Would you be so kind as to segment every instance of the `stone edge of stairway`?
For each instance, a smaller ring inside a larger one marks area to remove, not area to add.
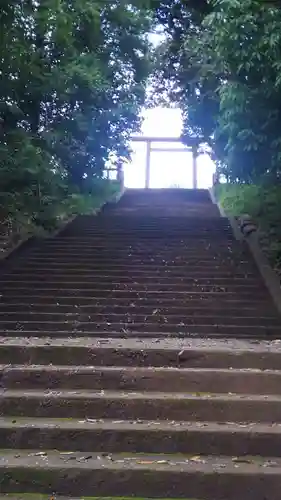
[[[214,188],[209,189],[211,199],[214,204],[216,204],[222,217],[228,218],[235,238],[239,241],[244,241],[246,242],[251,254],[263,280],[278,311],[281,315],[281,285],[279,277],[272,267],[267,257],[264,253],[259,242],[258,231],[258,227],[248,233],[243,233],[238,221],[235,217],[227,215],[220,203],[215,197]]]

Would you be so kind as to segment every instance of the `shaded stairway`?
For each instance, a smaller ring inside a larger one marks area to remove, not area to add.
[[[0,443],[3,457],[0,461],[0,491],[57,493],[63,495],[122,495],[193,498],[208,500],[245,499],[279,500],[281,464],[281,349],[274,339],[280,337],[280,319],[245,244],[235,240],[227,220],[221,218],[207,191],[168,190],[158,191],[127,191],[116,207],[107,205],[98,217],[79,217],[57,237],[35,243],[9,261],[1,278],[0,329],[1,396]]]

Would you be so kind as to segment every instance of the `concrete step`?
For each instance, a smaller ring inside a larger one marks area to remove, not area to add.
[[[161,257],[173,258],[177,256],[178,258],[188,260],[194,258],[198,260],[208,260],[213,259],[217,255],[227,259],[239,258],[246,257],[249,261],[249,253],[245,247],[233,247],[232,245],[216,247],[214,246],[210,247],[204,246],[186,244],[179,253],[180,242],[178,245],[170,245],[159,242],[158,246],[145,244],[145,242],[137,242],[131,241],[126,244],[120,245],[116,240],[116,245],[103,243],[93,242],[87,245],[82,245],[77,248],[72,248],[74,254],[78,254],[81,250],[87,255],[86,249],[94,255],[103,250],[105,257],[113,253],[118,257],[127,256],[138,257],[147,256],[158,259]],[[29,251],[29,256],[36,257],[36,253],[50,253],[55,251],[59,254],[61,250],[71,250],[72,243],[65,244],[65,247],[57,242],[54,244],[45,245],[36,243]],[[118,242],[121,242],[120,237]]]
[[[171,218],[176,218],[184,214],[188,220],[189,217],[193,219],[196,215],[197,218],[205,221],[207,219],[213,220],[219,216],[218,209],[214,209],[212,208],[207,211],[205,206],[197,206],[196,209],[190,209],[190,207],[184,207],[180,206],[171,208],[167,211],[167,207],[159,205],[156,209],[153,210],[153,215],[150,207],[145,207],[139,206],[134,208],[130,207],[121,207],[115,210],[116,215],[122,216],[127,215],[133,217],[140,214],[148,218],[151,214],[154,216],[152,217],[162,216],[164,213]]]
[[[162,198],[163,201],[172,199],[176,200],[185,201],[185,200],[200,201],[204,200],[206,203],[211,204],[210,194],[208,189],[172,188],[151,188],[147,189],[137,188],[127,188],[119,202],[128,204],[130,199],[134,204],[137,199],[145,200],[149,200],[152,204],[157,202],[157,199]]]
[[[128,213],[132,215],[142,215],[165,216],[169,217],[186,216],[186,218],[202,217],[207,218],[219,218],[219,213],[218,208],[210,202],[201,202],[197,200],[186,200],[176,201],[175,198],[171,199],[166,197],[153,202],[145,200],[125,200],[121,201],[117,204],[109,204],[103,208],[103,213],[110,213],[114,210],[115,215],[124,215]]]
[[[128,263],[140,260],[142,264],[150,265],[151,264],[169,265],[175,261],[184,265],[193,263],[199,265],[204,261],[204,265],[217,266],[218,264],[234,266],[251,262],[249,255],[245,254],[243,255],[230,253],[216,253],[207,251],[203,253],[198,251],[187,252],[179,254],[178,252],[158,252],[157,256],[153,253],[146,251],[140,252],[136,252],[130,249],[126,250],[102,249],[93,248],[90,252],[86,253],[81,249],[72,253],[68,251],[35,250],[30,250],[27,258],[27,262],[31,261],[44,262],[48,263],[51,261],[55,261],[59,263],[64,262],[66,263],[71,262],[80,265],[100,262],[101,263],[110,261],[112,264],[114,260],[118,265],[119,261],[123,262],[127,259]],[[252,260],[252,267],[254,264]]]
[[[133,243],[136,245],[147,245],[147,240],[146,236],[142,241],[142,232],[133,232],[131,231],[126,234],[122,235],[122,241],[120,241],[120,234],[115,235],[111,232],[99,236],[98,234],[94,233],[90,236],[85,235],[61,236],[52,237],[44,239],[44,245],[51,246],[60,245],[65,246],[71,243],[74,245],[84,246],[98,244],[102,245],[107,241],[115,245],[125,246]],[[245,247],[244,243],[236,240],[233,236],[225,236],[222,238],[216,238],[211,232],[206,234],[205,236],[199,232],[197,237],[185,233],[179,234],[177,238],[171,238],[169,234],[159,237],[153,232],[154,237],[148,234],[150,245],[157,247],[161,245],[161,244],[174,247],[180,245],[181,247],[201,245],[203,247],[208,245],[212,248],[219,247],[223,248],[232,245],[237,249]]]
[[[216,302],[210,303],[202,301],[202,305],[192,301],[186,304],[171,306],[167,303],[142,301],[143,300],[132,302],[126,300],[118,302],[101,300],[96,302],[90,299],[81,302],[77,304],[77,301],[65,300],[58,302],[50,297],[50,299],[44,303],[39,301],[34,297],[24,302],[19,296],[18,302],[0,302],[0,316],[4,313],[17,315],[30,312],[34,315],[36,313],[54,315],[58,314],[62,315],[76,314],[90,316],[98,314],[111,315],[111,314],[126,315],[137,314],[146,316],[167,317],[168,315],[172,318],[176,316],[181,318],[203,316],[213,316],[218,317],[222,322],[224,317],[228,317],[251,320],[251,318],[256,318],[257,304],[252,304],[250,308],[242,302],[236,305],[226,304],[221,308]],[[266,318],[266,321],[280,319],[272,305],[260,304],[259,314],[258,318]]]
[[[238,242],[229,241],[225,242],[221,241],[216,242],[209,240],[200,240],[179,238],[179,239],[172,238],[152,240],[149,237],[149,245],[146,239],[136,239],[128,238],[127,240],[119,236],[114,239],[109,239],[108,237],[100,238],[85,239],[79,238],[68,239],[64,238],[58,239],[46,239],[44,244],[41,242],[36,243],[34,250],[48,251],[53,250],[73,250],[74,253],[83,249],[84,252],[102,249],[105,250],[131,253],[136,252],[154,255],[160,255],[164,253],[175,252],[179,255],[182,253],[186,255],[198,252],[197,256],[200,257],[200,253],[204,255],[208,251],[211,253],[242,255],[248,253],[247,248]],[[178,253],[179,248],[183,251]]]
[[[54,298],[67,297],[75,297],[78,301],[80,297],[95,300],[99,300],[105,298],[109,298],[115,301],[118,300],[128,299],[132,301],[139,299],[156,299],[177,301],[178,299],[186,301],[197,300],[208,300],[212,301],[219,300],[218,304],[223,304],[225,300],[246,301],[251,297],[252,303],[260,303],[269,299],[269,295],[265,291],[256,289],[254,294],[254,288],[244,287],[237,290],[237,288],[229,290],[218,287],[202,287],[198,289],[194,287],[187,290],[173,288],[172,290],[166,289],[156,290],[146,287],[146,290],[140,287],[134,287],[119,289],[111,287],[103,288],[78,288],[77,286],[72,288],[66,286],[62,288],[56,286],[52,287],[40,286],[22,285],[16,284],[11,287],[1,287],[1,294],[5,301],[11,298],[26,297],[32,297],[35,292],[37,297],[48,297],[53,296]]]
[[[225,265],[216,265],[215,263],[207,262],[202,265],[198,265],[189,263],[184,264],[180,262],[176,263],[159,261],[160,262],[147,262],[139,260],[131,262],[132,261],[124,258],[116,261],[101,259],[97,259],[90,261],[86,264],[81,264],[74,262],[42,262],[35,260],[24,261],[24,268],[19,263],[11,269],[11,273],[24,274],[28,272],[40,272],[44,271],[57,273],[66,272],[70,274],[81,273],[104,273],[104,267],[108,272],[108,274],[117,274],[126,271],[127,274],[134,275],[164,274],[181,275],[188,272],[190,276],[230,276],[234,275],[243,276],[257,276],[257,271],[256,267],[243,264],[236,266],[233,264]]]
[[[109,228],[86,230],[82,228],[78,229],[72,228],[74,229],[68,228],[63,234],[59,241],[62,242],[67,238],[74,237],[77,242],[80,235],[83,240],[90,242],[98,239],[103,240],[104,238],[115,239],[122,237],[122,239],[139,240],[150,238],[154,241],[170,238],[172,240],[176,239],[197,240],[197,239],[202,243],[205,241],[211,241],[210,232],[177,229],[144,228],[140,229],[136,228],[135,229],[125,228],[113,228],[107,227]],[[233,232],[229,231],[221,232],[214,232],[212,237],[216,239],[216,243],[222,244],[225,241],[230,243],[234,241]]]
[[[171,326],[169,331],[162,332],[155,328],[153,331],[145,331],[131,330],[126,326],[110,330],[106,329],[104,330],[100,329],[92,331],[88,331],[88,329],[74,328],[70,328],[67,330],[60,330],[60,325],[57,325],[57,329],[49,329],[49,325],[41,329],[34,328],[34,325],[21,325],[17,324],[15,328],[4,328],[1,324],[0,332],[0,336],[18,337],[20,335],[28,338],[39,337],[45,337],[52,338],[56,337],[65,338],[72,334],[78,338],[82,337],[99,338],[102,334],[106,337],[127,339],[131,338],[134,339],[139,338],[143,340],[151,340],[155,338],[159,339],[193,339],[208,338],[211,340],[224,339],[226,340],[234,338],[241,340],[254,340],[258,341],[263,340],[277,340],[281,337],[276,330],[262,328],[256,331],[252,329],[239,327],[233,328],[225,327],[221,329],[213,329],[205,325],[198,327],[189,327],[188,331],[179,331]]]
[[[66,231],[71,231],[76,234],[76,232],[95,233],[93,232],[104,233],[105,231],[112,232],[117,232],[121,231],[125,233],[131,232],[150,232],[155,230],[158,233],[187,233],[197,235],[201,235],[210,234],[211,230],[214,234],[223,235],[229,235],[233,238],[231,226],[226,224],[222,226],[213,224],[206,225],[204,224],[189,223],[184,220],[158,220],[158,218],[145,219],[129,218],[125,216],[121,217],[106,217],[98,217],[89,222],[82,222],[78,219],[66,226],[66,230],[63,235],[66,235]]]
[[[0,495],[0,500],[132,500],[132,497],[123,497],[125,496],[119,497],[95,497],[91,496],[91,497],[83,495],[84,496],[75,497],[56,495],[50,494],[52,495],[47,495],[35,493],[17,493],[13,494],[6,494]],[[150,500],[142,498],[141,500]],[[188,500],[196,500],[194,499],[185,499]],[[164,500],[166,499],[161,499]],[[178,500],[180,499],[175,499]]]
[[[39,323],[46,323],[46,326],[49,322],[60,323],[68,323],[77,322],[85,324],[90,323],[99,325],[103,323],[122,324],[128,324],[129,327],[135,324],[143,324],[145,329],[145,325],[158,325],[162,327],[166,325],[180,327],[207,324],[215,326],[221,326],[232,325],[246,327],[255,327],[259,326],[268,327],[277,327],[281,328],[281,318],[277,315],[269,317],[263,316],[260,313],[255,316],[231,316],[230,314],[222,316],[220,315],[209,314],[203,311],[199,315],[191,314],[187,315],[187,311],[182,315],[177,314],[163,313],[157,311],[153,315],[153,311],[148,314],[142,314],[137,310],[130,310],[122,314],[113,312],[99,312],[95,313],[71,310],[67,313],[58,311],[54,312],[36,312],[32,310],[27,311],[9,312],[4,309],[0,313],[0,326],[2,321],[8,322],[13,321]]]
[[[201,218],[200,216],[213,220],[218,218],[220,214],[217,207],[211,203],[202,202],[190,200],[184,200],[176,201],[175,199],[163,198],[153,202],[145,200],[122,200],[117,204],[104,206],[101,213],[108,215],[112,213],[119,216],[135,216],[150,217],[148,216],[156,217],[160,216],[161,217],[173,218],[178,216],[193,220],[196,218]]]
[[[63,268],[59,267],[53,268],[51,266],[38,268],[34,267],[26,267],[12,270],[3,274],[2,279],[9,277],[19,277],[22,279],[30,279],[33,275],[44,277],[52,275],[60,279],[66,277],[69,279],[83,277],[84,279],[107,278],[122,280],[124,276],[131,279],[144,279],[149,281],[151,279],[183,279],[188,280],[195,279],[207,281],[212,279],[223,280],[250,280],[261,281],[261,278],[256,273],[250,272],[240,272],[234,270],[223,271],[219,269],[211,269],[191,270],[187,267],[175,268],[166,266],[159,269],[157,266],[146,269],[142,266],[129,267],[124,264],[112,269],[105,267],[97,267],[93,269],[81,268]]]
[[[15,448],[21,450],[49,450],[54,449],[67,450],[66,443],[71,443],[71,451],[87,452],[92,451],[104,454],[117,453],[154,453],[200,455],[248,456],[259,455],[281,457],[281,425],[277,424],[194,422],[159,420],[155,421],[139,420],[134,421],[101,419],[82,419],[24,418],[0,417],[0,436],[2,449]]]
[[[88,497],[82,496],[84,497],[75,498],[67,496],[47,495],[36,493],[16,493],[12,494],[6,494],[0,495],[0,500],[110,500],[108,499],[100,497],[99,499],[96,497]],[[120,500],[130,500],[123,497],[124,498],[118,500]],[[119,499],[115,498],[115,500]]]
[[[174,224],[167,225],[163,225],[156,223],[153,225],[144,225],[130,224],[128,220],[125,220],[123,224],[119,224],[112,220],[111,224],[105,224],[102,221],[100,224],[96,224],[90,227],[82,226],[78,223],[67,226],[63,233],[60,233],[60,237],[78,237],[80,234],[82,238],[109,235],[130,235],[134,236],[139,235],[151,236],[153,238],[172,236],[182,237],[181,236],[192,238],[210,239],[210,233],[212,233],[215,238],[222,239],[224,238],[233,241],[234,239],[232,228],[208,228],[179,226]]]
[[[0,371],[1,387],[7,389],[73,389],[100,390],[101,386],[105,390],[131,391],[180,392],[194,393],[203,395],[212,393],[255,394],[281,395],[281,370],[243,369],[186,368],[170,367],[121,367],[85,366],[77,365],[71,366],[54,364],[49,366],[43,365],[34,365],[30,366],[20,365],[0,365]]]
[[[101,214],[88,220],[84,220],[79,217],[66,226],[67,228],[84,229],[85,231],[89,231],[97,229],[102,229],[120,228],[137,230],[148,229],[173,230],[192,231],[197,232],[201,231],[203,233],[213,231],[216,233],[221,233],[231,231],[231,226],[229,222],[224,219],[208,219],[205,221],[203,219],[180,217],[155,217],[151,215],[150,217],[144,216],[130,216],[130,214],[116,215],[112,214],[112,215]]]
[[[124,198],[119,201],[118,204],[108,204],[103,207],[102,213],[112,213],[123,216],[128,213],[134,214],[137,216],[146,216],[147,211],[151,215],[157,217],[159,212],[161,217],[172,217],[175,211],[179,210],[181,217],[191,218],[198,217],[198,213],[206,213],[207,215],[211,213],[213,217],[217,219],[219,216],[218,208],[212,202],[204,200],[184,199],[178,200],[174,197],[172,198],[165,196],[157,199],[132,199]]]
[[[172,248],[172,244],[169,248],[161,245],[157,248],[139,245],[125,246],[116,246],[104,243],[104,245],[92,245],[86,246],[82,245],[71,248],[71,244],[68,244],[65,249],[61,246],[47,246],[30,249],[28,258],[39,257],[65,256],[66,258],[70,255],[77,260],[82,260],[89,257],[93,258],[100,257],[114,259],[114,257],[122,258],[126,257],[131,258],[149,259],[150,258],[166,260],[174,260],[180,254],[182,260],[187,261],[195,259],[200,260],[212,260],[221,259],[222,263],[226,260],[231,260],[237,262],[250,261],[249,254],[227,246],[223,248],[213,247],[211,248],[195,246],[189,246],[183,249]]]
[[[0,364],[40,364],[93,366],[144,367],[180,367],[184,368],[243,369],[279,370],[281,365],[281,341],[257,340],[218,339],[214,340],[206,338],[202,339],[157,338],[151,339],[132,338],[128,339],[107,337],[92,338],[86,337],[68,337],[64,338],[56,337],[34,337],[30,338],[19,335],[14,337],[5,336],[0,337]]]
[[[104,334],[114,337],[118,337],[122,336],[125,338],[132,336],[142,338],[181,337],[185,338],[200,337],[227,338],[231,337],[245,339],[255,338],[260,339],[278,339],[280,336],[280,325],[273,326],[257,325],[252,326],[248,325],[230,325],[221,323],[217,325],[213,325],[211,321],[209,323],[203,319],[201,324],[195,325],[178,325],[150,323],[132,323],[128,322],[120,323],[111,323],[107,322],[93,323],[90,321],[40,321],[7,320],[3,319],[0,323],[0,335],[16,336],[20,334],[31,337],[36,335],[51,336],[66,336],[70,334],[77,336],[84,336],[99,337]]]
[[[131,233],[127,236],[122,234],[122,239],[119,235],[115,237],[107,235],[103,237],[99,237],[95,235],[91,238],[83,238],[78,236],[71,238],[46,239],[41,247],[43,249],[50,249],[77,250],[90,251],[94,248],[108,248],[116,250],[119,249],[138,249],[147,250],[147,238],[149,238],[149,250],[162,251],[166,249],[171,250],[176,250],[181,247],[183,251],[193,250],[206,251],[206,250],[213,251],[242,251],[243,247],[241,243],[232,239],[228,240],[226,238],[213,240],[212,236],[208,239],[190,238],[188,237],[174,238],[167,236],[167,238],[151,238],[151,236],[144,238],[138,237],[134,239]]]
[[[83,418],[87,417],[97,419],[122,419],[129,420],[133,419],[164,420],[166,419],[180,421],[184,420],[201,421],[249,423],[254,422],[258,419],[259,423],[281,423],[281,395],[257,395],[206,393],[148,392],[89,390],[30,390],[6,390],[0,392],[1,416],[27,417],[70,418]]]
[[[219,229],[229,228],[230,224],[228,218],[218,217],[212,219],[208,219],[205,221],[196,217],[186,217],[185,215],[179,216],[176,219],[165,215],[154,217],[152,213],[149,217],[140,214],[136,214],[131,217],[129,212],[125,215],[117,214],[114,210],[110,212],[100,212],[96,215],[79,215],[68,225],[71,226],[77,225],[79,227],[83,227],[87,228],[98,225],[115,225],[125,223],[123,222],[133,225],[152,225],[165,226],[165,225],[185,227],[200,227],[207,230],[212,229],[218,230]]]
[[[84,496],[75,497],[56,495],[50,495],[26,493],[17,493],[13,494],[6,494],[0,495],[0,500],[132,500],[132,497],[115,497],[117,496],[111,497],[95,497],[91,496],[91,497],[83,495]],[[146,498],[138,499],[139,500],[152,500]],[[185,500],[197,500],[199,499],[191,499]],[[167,500],[166,498],[161,500]],[[172,499],[175,500],[180,500],[178,499]]]
[[[9,276],[8,278],[2,278],[0,290],[3,292],[14,290],[36,290],[36,292],[42,290],[80,290],[90,290],[93,292],[100,292],[102,297],[102,291],[110,290],[111,291],[122,290],[130,292],[139,292],[143,291],[147,293],[152,292],[174,292],[181,291],[187,295],[194,292],[205,293],[221,292],[219,293],[229,292],[260,297],[267,293],[265,286],[262,282],[247,282],[237,283],[231,280],[220,283],[213,279],[213,283],[200,282],[200,280],[193,280],[189,283],[181,282],[177,280],[172,281],[167,280],[157,283],[157,279],[151,282],[137,283],[129,280],[121,282],[116,278],[114,280],[109,278],[107,282],[105,279],[85,281],[80,277],[80,281],[76,281],[71,277],[62,281],[54,276],[50,276],[47,282],[36,276],[27,281],[19,278]]]
[[[206,231],[214,230],[215,231],[222,231],[231,229],[231,226],[227,218],[217,218],[204,220],[185,216],[174,218],[163,216],[154,217],[152,214],[148,217],[135,214],[133,217],[128,214],[119,215],[112,211],[111,214],[107,213],[100,213],[96,216],[77,216],[67,227],[81,227],[86,229],[90,229],[98,227],[102,228],[107,227],[115,227],[124,226],[132,228],[153,227],[158,227],[162,228],[169,227],[173,228],[192,229]]]
[[[14,492],[20,490],[41,493],[47,493],[54,491],[62,495],[90,495],[93,491],[100,496],[134,496],[135,492],[144,497],[176,497],[185,498],[195,496],[209,500],[236,500],[249,492],[255,500],[279,500],[281,481],[281,459],[273,457],[241,457],[208,456],[192,457],[188,455],[142,454],[115,454],[104,456],[90,452],[86,454],[77,452],[69,454],[57,451],[47,451],[40,456],[40,450],[13,450],[2,452],[0,462],[0,471],[2,479],[2,492]]]
[[[134,294],[124,297],[119,291],[106,297],[102,297],[74,295],[61,294],[57,295],[51,294],[33,295],[35,294],[24,295],[18,294],[13,291],[13,294],[1,294],[0,306],[0,310],[8,309],[15,310],[18,304],[21,311],[21,303],[26,311],[30,307],[35,309],[40,307],[43,312],[47,307],[51,306],[56,308],[65,307],[65,311],[69,312],[68,306],[90,310],[91,308],[112,309],[117,310],[119,307],[126,310],[137,307],[140,311],[142,307],[153,312],[156,308],[163,310],[167,308],[172,311],[179,310],[183,310],[184,313],[200,311],[211,310],[223,315],[235,314],[239,311],[241,315],[252,316],[258,309],[263,316],[276,315],[276,310],[268,296],[259,299],[246,297],[240,299],[233,297],[233,294],[226,293],[225,298],[221,293],[197,294],[187,295],[182,292],[178,292],[173,296],[168,293],[157,294],[152,292],[147,294],[139,293],[139,295]]]
[[[204,265],[214,268],[220,263],[223,265],[229,265],[231,269],[235,265],[246,264],[249,260],[249,256],[240,257],[231,255],[225,256],[206,252],[203,256],[197,253],[187,254],[185,258],[180,260],[175,253],[167,255],[161,253],[156,260],[152,255],[146,254],[135,254],[128,252],[119,252],[100,250],[91,252],[93,253],[85,254],[81,250],[79,253],[63,252],[43,252],[39,251],[30,253],[26,263],[33,262],[51,264],[55,262],[64,264],[71,263],[82,267],[99,263],[101,265],[112,264],[114,260],[122,264],[127,259],[128,263],[135,263],[136,257],[141,260],[140,265],[149,265],[152,263],[157,265],[160,259],[162,262],[159,266],[170,265],[171,260],[177,260],[185,265],[187,263],[191,268],[192,262],[196,265],[201,265],[201,261],[204,260]],[[253,268],[253,264],[248,267],[249,271]]]
[[[169,256],[161,255],[156,256],[152,254],[140,255],[135,256],[127,254],[123,255],[116,254],[113,256],[99,252],[99,254],[94,254],[88,257],[84,257],[80,255],[80,258],[74,260],[69,254],[64,257],[59,253],[58,259],[50,254],[43,256],[39,255],[33,256],[29,254],[23,257],[18,256],[17,265],[38,266],[47,265],[52,267],[71,266],[80,266],[89,268],[99,266],[117,267],[126,263],[130,266],[147,267],[147,268],[157,266],[157,268],[162,269],[166,266],[175,268],[180,267],[185,267],[203,269],[207,268],[210,269],[233,269],[245,269],[258,271],[255,264],[247,258],[240,259],[236,259],[234,255],[221,260],[207,255],[203,258],[195,255],[191,258],[182,255],[174,254]]]
[[[129,211],[127,214],[119,214],[114,210],[105,212],[101,210],[97,215],[79,215],[70,223],[72,224],[85,225],[86,228],[93,224],[106,223],[110,224],[112,220],[116,222],[121,222],[125,220],[134,224],[142,223],[147,224],[170,224],[189,226],[198,226],[206,228],[220,228],[229,227],[229,220],[225,217],[218,216],[212,219],[198,219],[197,216],[193,217],[188,217],[184,214],[175,218],[165,214],[154,217],[152,210],[149,217],[142,214],[135,214],[132,216]]]
[[[205,220],[200,218],[199,220],[195,217],[178,216],[176,218],[168,216],[155,216],[152,214],[148,217],[144,214],[133,214],[128,211],[128,213],[118,213],[113,211],[110,213],[101,212],[96,216],[88,216],[88,219],[83,219],[80,215],[69,224],[69,227],[82,227],[86,229],[89,229],[97,227],[117,227],[126,225],[133,228],[152,227],[173,227],[185,229],[196,229],[220,231],[230,229],[230,224],[228,220],[224,218],[209,218]]]
[[[49,272],[23,272],[19,273],[16,271],[4,274],[1,278],[1,284],[3,288],[6,284],[19,283],[36,283],[47,284],[57,282],[61,285],[67,283],[87,286],[102,281],[102,286],[117,284],[121,286],[123,284],[142,285],[177,286],[198,286],[203,285],[225,286],[229,287],[236,286],[251,286],[259,288],[265,288],[264,284],[259,276],[227,275],[211,276],[207,273],[203,275],[190,274],[187,272],[176,275],[167,272],[146,274],[142,273],[130,274],[121,270],[117,273],[111,274],[105,268],[102,273],[80,273],[78,274],[65,272],[55,273],[51,270]]]
[[[177,244],[173,249],[173,245],[165,246],[159,242],[158,247],[149,244],[149,249],[147,244],[135,244],[132,242],[126,246],[120,243],[113,246],[107,239],[107,243],[102,244],[76,245],[69,243],[64,246],[60,244],[58,245],[48,245],[31,249],[29,253],[29,257],[34,257],[65,254],[66,256],[69,254],[79,257],[99,256],[102,252],[105,257],[117,256],[118,257],[131,257],[173,259],[179,254],[185,257],[185,261],[196,258],[206,260],[212,258],[214,261],[216,256],[227,259],[233,257],[240,260],[244,257],[249,260],[249,254],[231,246],[220,247],[216,246],[210,247],[195,245],[189,245],[182,249]]]
[[[229,271],[235,270],[243,272],[251,272],[258,273],[257,268],[253,262],[249,261],[249,258],[238,259],[232,258],[221,259],[217,256],[211,258],[207,254],[205,259],[194,256],[191,258],[185,258],[174,255],[167,256],[163,255],[156,258],[149,255],[144,255],[135,257],[134,255],[112,255],[100,253],[89,257],[81,255],[74,258],[70,255],[59,254],[57,257],[51,253],[44,255],[30,255],[18,259],[10,268],[19,269],[21,265],[29,267],[40,268],[40,266],[53,268],[60,267],[63,269],[71,267],[76,268],[86,268],[90,269],[100,267],[107,267],[111,269],[125,266],[127,261],[128,267],[135,267],[147,269],[156,267],[164,271],[166,267],[175,269],[182,268],[194,269],[199,271],[204,270],[210,271],[218,269]]]

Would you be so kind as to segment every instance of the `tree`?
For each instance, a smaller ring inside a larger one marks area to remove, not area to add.
[[[205,65],[204,58],[205,49],[202,36],[204,31],[202,27],[203,20],[211,11],[210,3],[206,1],[183,1],[174,0],[170,2],[156,2],[156,17],[162,24],[166,37],[165,41],[156,49],[156,60],[153,80],[156,95],[160,89],[160,95],[169,102],[173,102],[180,106],[183,112],[184,124],[183,138],[188,142],[191,138],[195,138],[199,141],[211,141],[211,137],[214,127],[214,114],[217,110],[217,100],[214,96],[214,91],[217,85],[216,77],[210,78],[208,82],[201,77],[201,71]]]
[[[218,0],[215,4],[215,11],[205,20],[204,25],[207,31],[211,50],[216,56],[213,60],[217,71],[221,74],[219,92],[220,109],[215,134],[218,140],[222,134],[225,138],[224,158],[230,178],[248,181],[256,180],[268,174],[277,178],[280,171],[281,149],[281,136],[280,131],[281,115],[278,103],[281,97],[281,32],[281,10],[256,0],[247,0],[243,3]]]
[[[146,1],[116,2],[80,0],[2,0],[0,15],[0,48],[1,68],[0,91],[0,167],[1,191],[7,193],[16,189],[18,193],[41,193],[41,198],[55,193],[59,177],[63,186],[71,183],[82,188],[85,176],[101,176],[107,159],[113,154],[118,157],[129,155],[128,140],[131,132],[139,128],[139,112],[145,98],[145,86],[150,67],[149,45],[147,39],[151,18]]]
[[[257,0],[215,0],[206,6],[205,2],[196,5],[192,2],[183,2],[180,9],[177,1],[172,3],[180,14],[168,24],[166,20],[163,24],[167,32],[167,40],[159,50],[156,77],[157,84],[168,87],[171,96],[182,108],[184,116],[184,136],[186,141],[195,136],[199,141],[206,142],[212,147],[214,157],[225,175],[232,180],[252,181],[269,174],[279,177],[281,154],[280,114],[279,107],[280,98],[281,30],[281,6]],[[171,84],[169,73],[173,75]]]

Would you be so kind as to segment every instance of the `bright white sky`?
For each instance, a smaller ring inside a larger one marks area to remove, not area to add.
[[[192,188],[192,152],[151,152],[151,168],[150,187],[155,188],[181,187],[186,188]],[[142,127],[142,135],[146,136],[161,137],[173,137],[177,138],[181,135],[182,125],[181,111],[178,109],[157,108],[148,110],[143,113],[144,119]],[[131,163],[124,166],[125,182],[125,187],[136,188],[143,188],[145,180],[145,168],[146,148],[144,143],[135,143],[131,145],[134,152]],[[198,166],[198,188],[209,188],[212,184],[212,176],[215,169],[214,165],[208,155],[200,155],[197,160]],[[171,147],[179,148],[180,143],[156,143],[152,146],[163,147]]]

